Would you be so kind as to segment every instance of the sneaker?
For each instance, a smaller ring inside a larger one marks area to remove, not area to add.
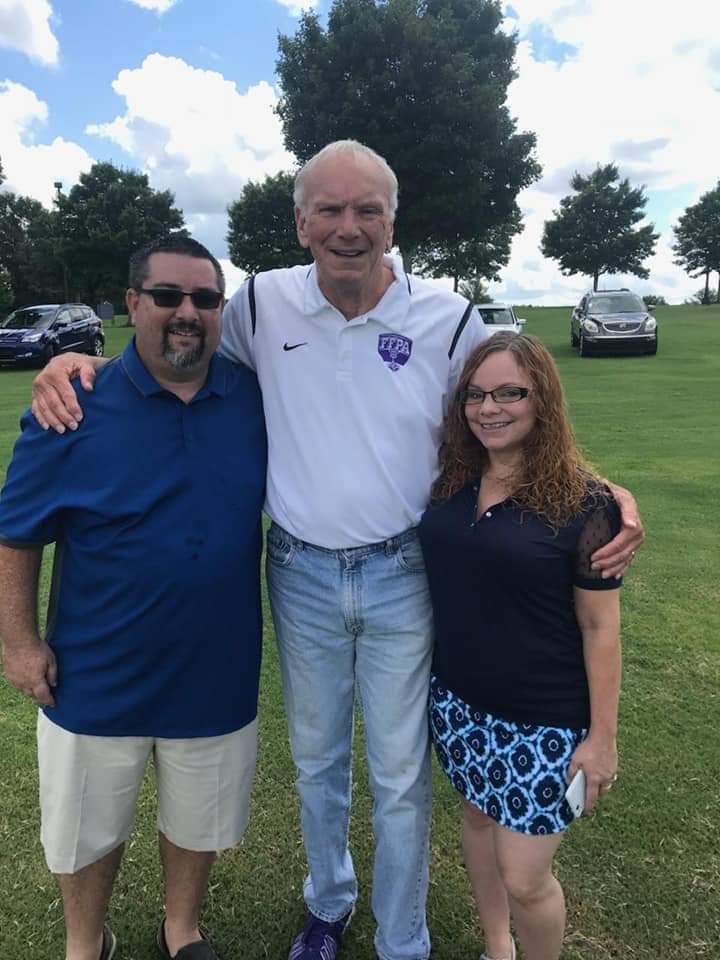
[[[103,938],[101,952],[98,960],[112,960],[115,954],[117,943],[116,938],[112,931],[106,923],[103,928]]]
[[[352,909],[342,918],[333,922],[324,921],[309,913],[303,930],[294,940],[288,956],[288,960],[335,960],[340,947],[341,941],[350,923],[354,911]]]

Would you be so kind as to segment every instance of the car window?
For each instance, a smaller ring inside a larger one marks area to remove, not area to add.
[[[590,302],[589,307],[590,312],[596,314],[629,313],[645,312],[646,309],[642,300],[634,294],[628,293],[602,297],[593,297]]]
[[[17,310],[13,312],[0,322],[0,328],[7,329],[23,329],[42,328],[48,324],[55,312],[55,307],[45,308],[47,309],[30,307]]]
[[[66,309],[61,311],[60,311],[56,319],[56,323],[69,323],[71,319],[70,311]]]
[[[498,324],[509,325],[514,323],[514,319],[510,310],[506,308],[494,309],[479,307],[478,309],[485,324],[490,325]]]
[[[85,314],[83,309],[79,307],[73,307],[70,311],[71,316],[74,321],[76,321],[85,319]]]

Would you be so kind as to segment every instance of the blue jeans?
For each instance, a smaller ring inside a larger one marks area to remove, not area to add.
[[[374,799],[373,824],[376,843],[371,904],[378,926],[374,944],[381,960],[425,960],[431,950],[425,915],[428,876],[431,787],[427,708],[432,641],[431,606],[420,545],[414,529],[382,543],[344,550],[323,549],[298,540],[273,523],[267,535],[267,579],[278,644],[291,747],[296,767],[304,842],[309,869],[304,896],[311,913],[330,922],[345,916],[357,897],[357,883],[348,846],[354,705],[356,691],[364,721],[370,785]]]

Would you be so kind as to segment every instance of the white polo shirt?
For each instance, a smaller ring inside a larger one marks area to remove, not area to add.
[[[488,334],[475,308],[466,316],[467,300],[404,272],[400,258],[387,257],[395,279],[378,304],[367,313],[349,321],[328,302],[318,287],[315,265],[263,272],[255,278],[256,327],[253,334],[248,282],[229,300],[223,315],[222,354],[256,369],[262,391],[269,445],[266,511],[281,527],[306,542],[333,549],[348,548],[383,541],[417,524],[427,504],[430,490],[438,470],[437,452],[447,403],[468,355]]]

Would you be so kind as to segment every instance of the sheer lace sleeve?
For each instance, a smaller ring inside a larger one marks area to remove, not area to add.
[[[574,585],[586,589],[611,589],[619,586],[622,580],[614,578],[602,579],[600,570],[592,570],[591,565],[591,557],[595,551],[609,542],[619,532],[621,525],[620,514],[617,505],[610,495],[601,494],[596,496],[594,503],[588,507],[585,518],[585,522],[580,531],[577,543]]]

